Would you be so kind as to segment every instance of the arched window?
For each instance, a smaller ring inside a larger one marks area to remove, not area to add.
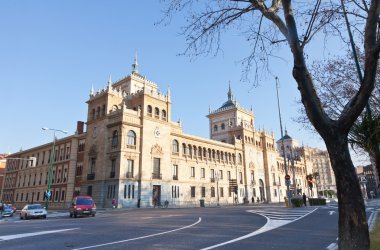
[[[127,134],[127,145],[136,145],[136,133],[134,131],[130,130]]]
[[[118,131],[116,130],[114,132],[113,130],[112,139],[111,145],[114,146],[112,147],[117,146],[118,142]]]
[[[242,164],[242,156],[239,152],[238,157],[238,164]]]
[[[152,116],[152,107],[153,106],[149,105],[147,107],[147,114],[150,116]]]
[[[221,129],[224,130],[225,128],[225,124],[223,122],[221,125]]]
[[[218,126],[216,125],[214,125],[214,132],[217,131],[218,131]]]
[[[100,107],[98,105],[97,109],[97,113],[96,116],[99,117],[100,115]]]
[[[179,151],[179,145],[177,140],[173,140],[172,143],[172,152],[174,153],[178,153]]]
[[[162,120],[166,121],[166,111],[164,110],[161,111],[162,116]]]
[[[155,118],[159,118],[159,110],[156,106],[155,111]]]
[[[186,153],[186,145],[184,142],[182,145],[182,153],[185,157]]]

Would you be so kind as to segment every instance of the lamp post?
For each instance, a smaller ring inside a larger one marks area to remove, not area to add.
[[[48,184],[47,189],[45,194],[46,206],[46,210],[48,210],[48,202],[51,196],[51,191],[50,191],[52,180],[53,165],[55,150],[55,140],[56,142],[55,132],[61,132],[67,135],[68,131],[56,129],[43,127],[42,130],[48,130],[53,131],[53,144],[51,153],[50,158],[50,164],[49,171]]]
[[[277,100],[279,115],[280,126],[281,134],[281,145],[283,153],[284,165],[286,177],[288,174],[288,170],[286,162],[285,148],[284,144],[284,140],[282,124],[281,115],[280,104],[278,90],[279,87],[278,82],[278,78],[277,76],[275,77],[276,81],[276,86]],[[291,202],[290,185],[290,181],[288,180],[286,180],[287,191],[288,203],[289,208],[291,204]]]

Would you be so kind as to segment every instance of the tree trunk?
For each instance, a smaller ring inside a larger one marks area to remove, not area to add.
[[[364,202],[360,186],[352,160],[350,155],[346,136],[336,133],[335,135],[325,139],[326,146],[330,156],[330,160],[335,174],[336,180],[337,190],[339,209],[339,249],[349,250],[366,249],[370,248],[369,234]]]

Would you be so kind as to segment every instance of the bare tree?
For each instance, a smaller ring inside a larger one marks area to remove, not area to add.
[[[364,203],[359,185],[349,151],[348,142],[348,133],[356,120],[363,110],[374,88],[380,45],[378,31],[380,0],[355,0],[303,1],[279,0],[212,0],[203,2],[195,0],[161,0],[168,3],[165,13],[168,21],[174,13],[186,11],[188,24],[184,27],[183,34],[188,44],[185,54],[196,56],[211,52],[218,53],[220,44],[221,34],[228,29],[235,29],[245,34],[248,41],[252,42],[252,52],[245,61],[248,68],[252,67],[257,68],[267,65],[268,57],[272,55],[273,48],[284,45],[290,49],[294,62],[292,74],[296,81],[307,116],[314,127],[324,140],[329,153],[332,166],[335,174],[338,194],[339,216],[339,249],[369,249],[369,236]],[[337,36],[348,42],[344,32],[345,26],[342,4],[345,3],[352,27],[358,36],[362,37],[364,46],[364,55],[363,79],[358,90],[354,92],[336,117],[330,117],[326,111],[315,88],[314,80],[307,63],[306,51],[308,43],[320,32],[328,36]]]
[[[315,87],[327,114],[334,119],[338,119],[346,104],[354,94],[359,90],[360,86],[357,69],[354,64],[354,60],[351,50],[344,56],[340,56],[324,61],[317,61],[312,64],[311,73],[314,77]],[[366,151],[375,162],[379,180],[380,178],[380,88],[380,67],[378,67],[376,77],[375,88],[369,100],[368,105],[351,128],[349,134],[349,142],[353,150],[361,152]],[[298,113],[300,115],[293,120],[302,124],[308,129],[311,125],[302,105]],[[358,49],[358,58],[362,69],[364,66],[364,54]]]

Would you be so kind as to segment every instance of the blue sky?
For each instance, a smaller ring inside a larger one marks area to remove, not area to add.
[[[110,74],[114,82],[130,74],[134,55],[137,50],[140,73],[158,85],[164,93],[170,85],[172,100],[172,120],[181,119],[186,133],[208,138],[208,110],[218,108],[226,101],[229,80],[238,103],[248,108],[252,106],[255,117],[256,128],[264,128],[275,133],[276,139],[280,139],[280,134],[274,75],[279,77],[281,86],[279,90],[283,123],[287,128],[289,135],[305,145],[324,148],[323,143],[317,135],[303,129],[291,119],[297,115],[298,108],[296,102],[299,96],[295,82],[291,75],[292,60],[287,48],[278,52],[282,59],[271,61],[270,69],[272,73],[261,79],[260,86],[253,88],[248,84],[240,81],[243,69],[239,61],[243,59],[251,49],[239,34],[230,32],[224,36],[222,46],[223,52],[216,56],[192,58],[177,55],[186,49],[185,39],[179,33],[184,17],[177,16],[170,25],[156,25],[163,15],[160,10],[164,7],[157,1],[148,0],[132,1],[40,1],[0,1],[0,29],[1,33],[0,46],[0,100],[1,108],[0,153],[12,152],[33,147],[52,141],[52,134],[41,130],[44,127],[68,130],[70,134],[74,133],[77,120],[86,121],[87,103],[92,84],[96,90],[105,87]],[[310,55],[319,56],[330,53],[328,49],[315,46]]]

